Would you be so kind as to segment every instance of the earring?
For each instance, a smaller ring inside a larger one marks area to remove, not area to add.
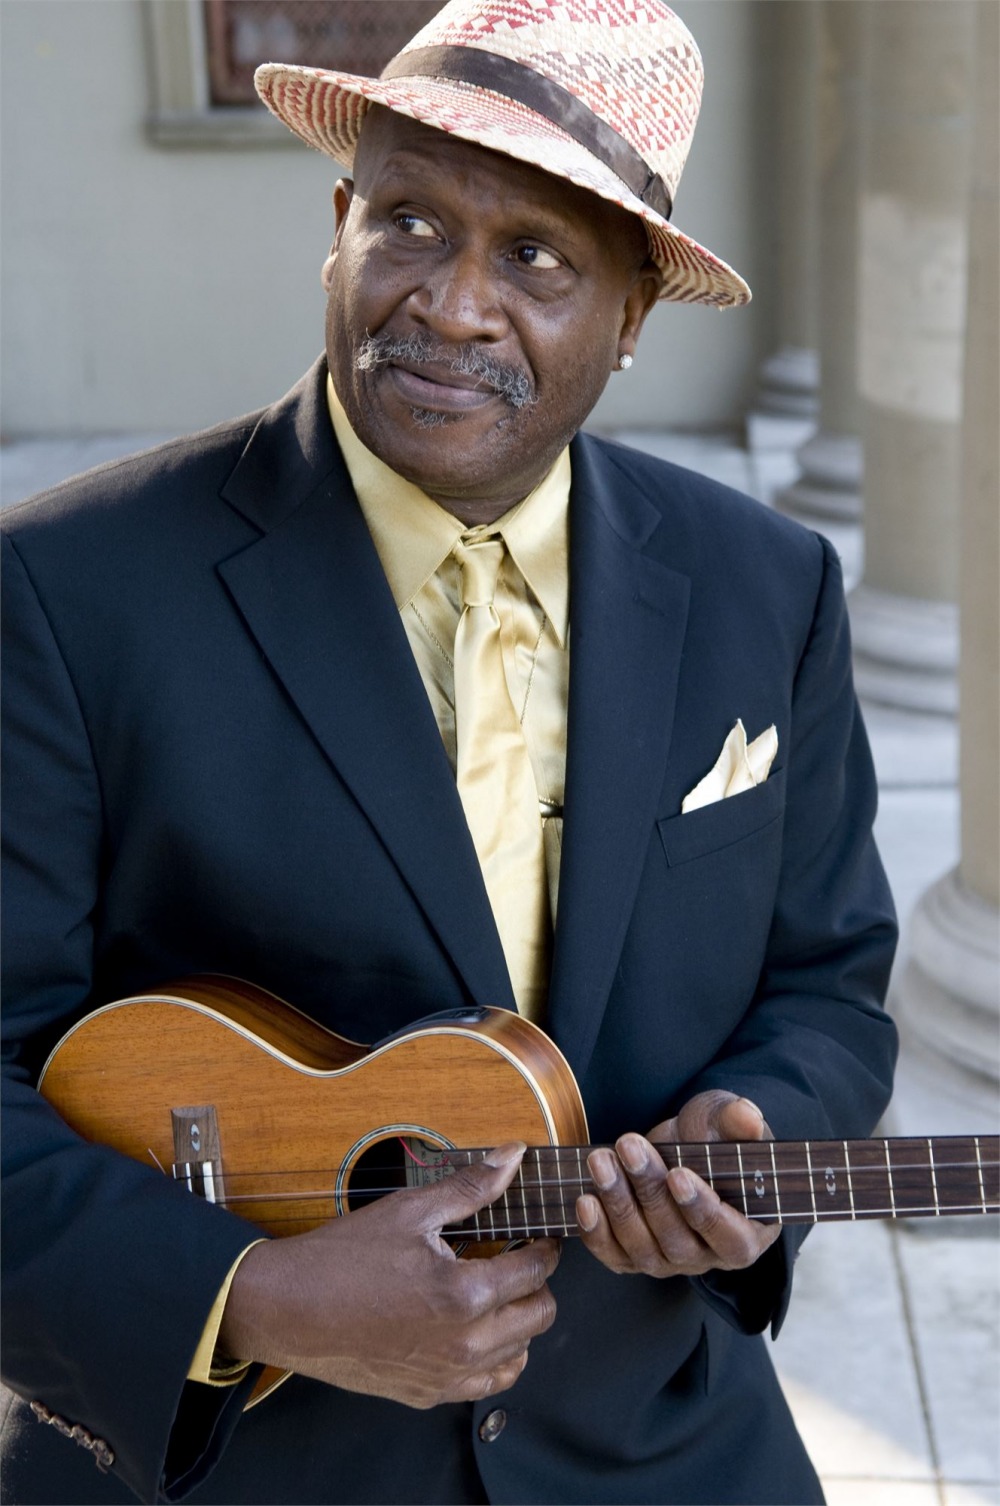
[[[617,364],[620,371],[628,371],[631,367],[633,363],[633,357],[627,353],[619,355]]]

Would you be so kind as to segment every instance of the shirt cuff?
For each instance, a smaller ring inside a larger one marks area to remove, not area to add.
[[[239,1382],[251,1367],[249,1362],[222,1364],[215,1363],[215,1352],[224,1311],[233,1280],[241,1263],[252,1248],[267,1241],[255,1240],[242,1251],[229,1270],[220,1289],[208,1317],[187,1375],[188,1380],[216,1386],[232,1386]]]

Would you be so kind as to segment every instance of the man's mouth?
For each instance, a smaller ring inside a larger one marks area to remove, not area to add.
[[[519,409],[533,401],[532,384],[527,375],[516,366],[500,360],[485,347],[472,343],[448,346],[415,332],[407,336],[367,335],[356,357],[356,366],[361,371],[385,370],[394,388],[411,408],[448,415],[460,416],[486,406],[498,398],[512,408]]]
[[[494,388],[484,384],[482,380],[428,367],[414,371],[411,366],[389,362],[386,368],[387,374],[403,400],[409,405],[449,413],[467,413],[495,401],[499,395]]]

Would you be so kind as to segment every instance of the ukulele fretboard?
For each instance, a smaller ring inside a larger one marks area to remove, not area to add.
[[[665,1145],[658,1147],[667,1167],[682,1166],[694,1171],[728,1204],[756,1222],[803,1223],[997,1213],[1000,1209],[1000,1136],[960,1136],[852,1140],[792,1141]],[[580,1194],[595,1191],[587,1166],[588,1146],[529,1147],[517,1177],[502,1198],[452,1233],[488,1241],[543,1235],[570,1236],[578,1233],[574,1203]],[[444,1160],[456,1165],[482,1158],[486,1151],[456,1150],[445,1153]]]

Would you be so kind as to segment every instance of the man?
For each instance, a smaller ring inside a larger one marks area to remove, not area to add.
[[[874,780],[853,696],[838,562],[816,537],[697,477],[578,433],[612,370],[625,371],[657,297],[737,304],[749,295],[737,276],[667,220],[697,111],[701,64],[689,34],[662,4],[455,0],[375,82],[268,64],[258,87],[295,130],[354,168],[336,190],[337,235],[326,267],[327,357],[274,409],[94,473],[14,511],[7,521],[7,1243],[5,1373],[22,1398],[7,1432],[9,1500],[802,1502],[822,1499],[758,1336],[783,1317],[797,1237],[743,1217],[688,1172],[666,1171],[651,1142],[867,1134],[887,1099],[894,1036],[879,1006],[894,943],[891,907],[871,838]],[[430,1012],[491,1002],[541,1021],[575,1069],[591,1121],[593,1190],[578,1201],[579,1242],[542,1239],[483,1262],[456,1261],[439,1231],[503,1195],[523,1151],[510,1143],[437,1185],[397,1193],[310,1234],[256,1243],[246,1222],[66,1129],[31,1086],[54,1040],[90,1007],[205,971],[250,978],[351,1039],[376,1041]],[[271,1399],[242,1414],[260,1362],[295,1372]]]

